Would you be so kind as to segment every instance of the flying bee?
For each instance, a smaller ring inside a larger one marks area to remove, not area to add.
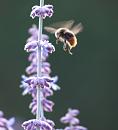
[[[56,23],[49,27],[44,27],[44,28],[47,32],[54,33],[56,38],[56,43],[58,44],[60,42],[64,43],[63,47],[64,51],[68,51],[70,55],[71,54],[72,55],[71,49],[75,47],[77,44],[77,40],[76,35],[80,32],[82,31],[83,27],[81,23],[78,24],[73,26],[74,22],[73,20],[68,20],[70,21],[67,21]]]

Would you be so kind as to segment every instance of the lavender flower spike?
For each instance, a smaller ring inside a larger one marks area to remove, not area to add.
[[[47,16],[50,17],[53,15],[53,6],[51,5],[45,5],[41,7],[42,6],[38,6],[36,5],[32,7],[32,11],[30,15],[32,18],[33,19],[37,16],[38,17],[42,17],[44,20]]]
[[[79,125],[80,123],[79,119],[78,119],[74,116],[77,116],[79,114],[79,110],[75,109],[70,109],[69,107],[67,114],[66,112],[65,116],[63,116],[60,120],[61,122],[65,124],[67,123],[70,125],[64,128],[66,129],[63,130],[87,130],[87,128]]]
[[[7,120],[7,119],[3,117],[3,113],[4,112],[0,111],[0,130],[14,130],[13,127],[12,127],[15,122],[15,118],[11,118]]]
[[[44,111],[48,112],[52,112],[53,110],[54,102],[48,99],[48,97],[53,95],[54,91],[60,90],[60,88],[56,83],[58,79],[58,76],[52,77],[50,75],[51,72],[50,65],[46,60],[51,53],[55,52],[55,48],[52,43],[48,42],[49,38],[47,35],[42,34],[43,30],[43,22],[46,17],[51,17],[53,14],[53,5],[44,5],[44,0],[39,0],[40,5],[39,6],[37,5],[33,6],[30,15],[33,19],[37,16],[39,20],[38,23],[38,27],[34,24],[28,31],[30,35],[31,36],[27,39],[26,44],[24,48],[27,52],[31,52],[28,59],[31,63],[30,64],[26,69],[27,76],[22,76],[22,81],[20,87],[23,88],[23,95],[30,94],[33,98],[31,103],[30,103],[29,107],[34,115],[36,115],[36,119],[31,119],[23,123],[22,126],[25,130],[88,130],[84,127],[80,125],[80,120],[75,117],[79,114],[79,110],[75,109],[68,109],[68,112],[61,118],[61,122],[69,125],[63,129],[54,129],[55,125],[53,121],[49,120],[46,119]],[[7,120],[2,117],[4,113],[0,112],[0,128],[7,128],[3,130],[14,130],[10,127],[13,123],[13,119]]]

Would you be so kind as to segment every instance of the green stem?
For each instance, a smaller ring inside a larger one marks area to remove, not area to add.
[[[38,41],[37,56],[37,77],[41,77],[42,75],[41,70],[42,66],[42,62],[41,49],[40,43],[42,36],[42,30],[43,24],[43,20],[40,16],[39,19],[39,26]],[[41,101],[42,95],[42,91],[39,85],[37,88],[37,108],[36,119],[38,119],[38,120],[43,117],[44,117],[44,114],[42,105]],[[42,7],[44,4],[44,0],[40,0],[40,6]]]

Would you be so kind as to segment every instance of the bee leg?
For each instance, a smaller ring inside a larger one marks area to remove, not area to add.
[[[56,44],[60,43],[59,42],[59,39],[56,39]]]
[[[58,44],[60,40],[58,39],[61,37],[57,37],[56,42],[56,44]]]
[[[67,45],[68,44],[64,43],[63,48],[64,51],[67,51]]]
[[[64,46],[63,47],[66,52],[68,49],[69,54],[73,55],[72,54],[71,50],[70,52],[71,48],[70,45],[69,47],[67,40],[66,42],[66,38],[64,41]]]
[[[66,45],[69,47],[67,48],[69,53],[70,54],[72,55],[71,49],[69,45]]]

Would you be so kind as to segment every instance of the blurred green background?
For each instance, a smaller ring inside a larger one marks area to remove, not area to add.
[[[74,56],[67,55],[62,49],[62,45],[58,46],[55,43],[55,39],[52,35],[50,41],[54,44],[56,48],[56,52],[50,56],[49,61],[51,64],[52,71],[52,75],[59,75],[59,80],[58,84],[61,86],[61,90],[54,95],[52,99],[55,103],[54,112],[52,113],[46,113],[47,117],[55,121],[58,128],[62,127],[58,120],[66,111],[68,107],[75,108],[79,108],[81,112],[79,117],[81,121],[81,125],[86,126],[90,130],[109,130],[113,129],[118,130],[118,124],[117,126],[118,116],[118,49],[118,0],[49,0],[45,0],[45,3],[52,4],[54,5],[54,10],[55,12],[52,18],[48,18],[44,21],[44,25],[48,25],[55,22],[60,21],[74,19],[77,23],[81,21],[83,23],[84,29],[82,33],[78,37],[80,45],[73,49]],[[19,86],[21,78],[21,75],[25,73],[25,69],[29,64],[27,61],[28,54],[23,50],[24,48],[25,42],[29,35],[28,36],[27,30],[31,27],[33,23],[37,24],[38,20],[32,20],[29,16],[32,6],[37,4],[40,2],[37,0],[1,0],[0,3],[0,109],[4,111],[6,117],[14,116],[25,119],[35,118],[31,114],[28,108],[31,98],[28,96],[23,97],[21,94],[22,90],[20,90]]]

